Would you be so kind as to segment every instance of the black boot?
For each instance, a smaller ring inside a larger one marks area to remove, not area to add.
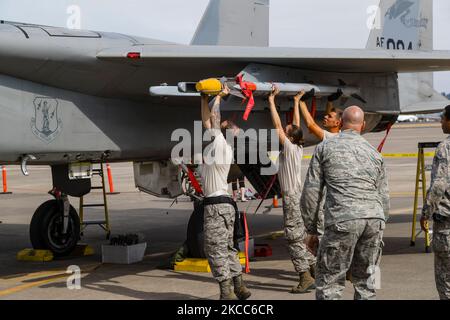
[[[238,276],[233,278],[234,288],[234,292],[236,296],[237,296],[239,300],[244,300],[248,299],[251,295],[251,293],[245,285],[243,281],[243,279],[242,275],[240,275]]]

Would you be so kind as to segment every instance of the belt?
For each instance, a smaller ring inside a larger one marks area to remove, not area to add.
[[[210,205],[221,204],[230,204],[235,207],[236,211],[237,209],[237,205],[236,203],[231,197],[227,196],[218,196],[216,197],[208,197],[204,198],[203,203],[204,206]]]

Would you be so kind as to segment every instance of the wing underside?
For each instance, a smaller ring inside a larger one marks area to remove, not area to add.
[[[255,63],[275,65],[310,70],[333,72],[378,73],[446,71],[450,70],[450,51],[410,52],[391,52],[376,50],[342,49],[320,49],[286,48],[225,47],[215,46],[181,46],[177,45],[169,46],[141,45],[124,48],[116,48],[103,50],[97,54],[97,59],[123,63],[130,63],[138,66],[167,65],[167,67],[197,64],[206,67],[221,65],[225,63]],[[129,53],[138,53],[139,58],[131,59],[127,58]]]

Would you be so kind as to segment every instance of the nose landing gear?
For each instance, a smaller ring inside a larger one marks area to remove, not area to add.
[[[80,238],[80,221],[77,213],[73,206],[69,204],[68,196],[53,188],[49,193],[55,197],[55,199],[44,202],[34,213],[30,226],[30,238],[34,249],[42,249],[52,251],[55,256],[65,256],[71,253],[75,248]]]

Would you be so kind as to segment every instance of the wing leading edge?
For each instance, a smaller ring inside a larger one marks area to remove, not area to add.
[[[361,49],[321,49],[257,47],[205,46],[157,45],[138,45],[124,48],[115,48],[102,50],[97,55],[97,59],[112,61],[120,63],[129,63],[138,65],[151,66],[155,63],[161,66],[167,63],[168,69],[175,60],[178,65],[194,63],[200,63],[206,67],[209,65],[229,63],[255,63],[268,64],[303,69],[333,72],[379,73],[402,72],[450,71],[450,51],[440,51],[418,52],[369,50]],[[130,59],[128,53],[138,53],[138,58]]]

